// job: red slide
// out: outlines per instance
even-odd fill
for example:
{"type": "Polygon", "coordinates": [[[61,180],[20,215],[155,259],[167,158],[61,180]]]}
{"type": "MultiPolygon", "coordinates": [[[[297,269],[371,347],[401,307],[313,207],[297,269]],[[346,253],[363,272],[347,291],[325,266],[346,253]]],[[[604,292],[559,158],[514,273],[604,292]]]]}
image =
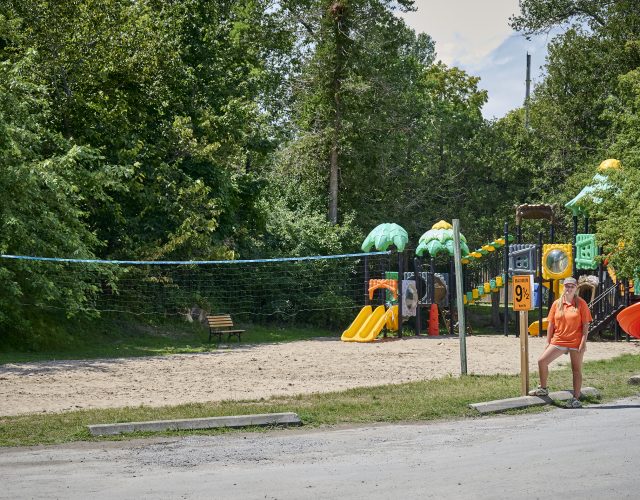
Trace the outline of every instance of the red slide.
{"type": "Polygon", "coordinates": [[[640,339],[640,302],[626,308],[617,315],[617,320],[622,329],[629,335],[640,339]]]}

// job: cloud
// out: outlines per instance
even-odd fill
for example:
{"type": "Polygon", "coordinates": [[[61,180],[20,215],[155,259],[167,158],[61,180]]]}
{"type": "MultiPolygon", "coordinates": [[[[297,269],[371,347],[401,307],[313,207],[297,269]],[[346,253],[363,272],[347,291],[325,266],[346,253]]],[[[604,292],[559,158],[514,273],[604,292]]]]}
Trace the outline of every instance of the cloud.
{"type": "Polygon", "coordinates": [[[523,105],[525,96],[526,58],[527,50],[532,56],[532,82],[540,81],[547,51],[548,36],[533,37],[530,41],[512,31],[508,24],[509,17],[519,12],[518,0],[416,0],[417,12],[401,14],[406,23],[418,32],[425,32],[435,40],[438,58],[448,65],[460,67],[470,74],[481,78],[480,87],[488,91],[489,100],[483,110],[485,118],[501,117],[511,110],[523,105]]]}
{"type": "Polygon", "coordinates": [[[427,33],[435,40],[438,58],[449,65],[471,64],[491,53],[512,32],[507,19],[518,11],[518,0],[491,0],[490,2],[477,0],[416,0],[417,11],[403,14],[406,23],[417,31],[427,33]]]}

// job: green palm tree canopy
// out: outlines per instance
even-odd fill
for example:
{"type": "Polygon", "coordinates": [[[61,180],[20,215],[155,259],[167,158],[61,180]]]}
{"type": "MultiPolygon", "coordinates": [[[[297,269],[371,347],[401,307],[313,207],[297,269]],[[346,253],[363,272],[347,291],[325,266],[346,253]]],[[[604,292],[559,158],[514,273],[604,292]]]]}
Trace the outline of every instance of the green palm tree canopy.
{"type": "Polygon", "coordinates": [[[588,215],[588,203],[591,202],[597,204],[601,203],[600,193],[608,190],[612,187],[609,181],[608,174],[613,171],[620,171],[623,167],[619,160],[610,158],[603,161],[599,166],[596,173],[590,183],[582,189],[578,195],[564,205],[571,210],[574,216],[583,214],[588,215]]]}
{"type": "MultiPolygon", "coordinates": [[[[440,253],[446,253],[452,257],[454,254],[454,241],[453,230],[449,224],[444,224],[442,220],[421,236],[419,240],[419,244],[416,250],[417,256],[423,256],[425,252],[434,257],[440,253]]],[[[460,241],[461,255],[465,256],[469,254],[469,250],[465,236],[460,233],[460,241]]]]}
{"type": "Polygon", "coordinates": [[[361,247],[364,252],[367,252],[374,248],[379,251],[386,251],[391,245],[395,245],[398,251],[402,253],[408,242],[408,234],[406,230],[399,225],[394,223],[383,223],[374,228],[365,239],[361,247]]]}
{"type": "Polygon", "coordinates": [[[587,214],[587,202],[590,201],[597,204],[602,201],[600,197],[596,193],[604,191],[611,187],[608,181],[608,178],[603,175],[598,173],[593,178],[589,185],[585,186],[574,198],[564,205],[571,210],[573,215],[577,216],[583,214],[587,214]]]}

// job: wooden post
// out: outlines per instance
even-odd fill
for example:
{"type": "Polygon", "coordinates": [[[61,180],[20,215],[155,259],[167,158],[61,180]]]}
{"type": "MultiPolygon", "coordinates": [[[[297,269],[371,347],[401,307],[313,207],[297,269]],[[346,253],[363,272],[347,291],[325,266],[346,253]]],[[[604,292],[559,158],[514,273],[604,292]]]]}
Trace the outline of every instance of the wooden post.
{"type": "Polygon", "coordinates": [[[520,352],[521,366],[520,375],[521,373],[521,395],[526,396],[529,390],[529,367],[528,344],[528,312],[532,307],[533,275],[518,275],[513,277],[513,305],[514,311],[520,311],[518,316],[519,322],[520,352]]]}
{"type": "Polygon", "coordinates": [[[529,365],[528,342],[528,333],[527,329],[528,321],[528,311],[519,311],[520,321],[520,344],[521,370],[521,395],[526,396],[529,391],[529,365]]]}
{"type": "MultiPolygon", "coordinates": [[[[463,298],[463,282],[461,256],[460,241],[460,223],[459,219],[453,219],[454,247],[454,262],[455,268],[457,305],[459,332],[461,367],[461,375],[467,374],[466,336],[465,314],[463,298]]],[[[453,315],[451,315],[451,322],[453,322],[453,315]]]]}

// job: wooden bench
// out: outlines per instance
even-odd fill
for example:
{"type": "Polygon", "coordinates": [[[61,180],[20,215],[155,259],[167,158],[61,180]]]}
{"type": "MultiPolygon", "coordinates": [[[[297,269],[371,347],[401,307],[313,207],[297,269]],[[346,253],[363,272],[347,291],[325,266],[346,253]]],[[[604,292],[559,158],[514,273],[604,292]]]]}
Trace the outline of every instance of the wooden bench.
{"type": "Polygon", "coordinates": [[[206,316],[209,329],[209,342],[211,342],[211,338],[214,334],[218,336],[218,344],[221,340],[223,334],[227,333],[227,341],[233,336],[237,336],[239,343],[241,340],[241,334],[245,332],[245,330],[235,329],[230,314],[220,314],[218,315],[210,315],[206,316]]]}

